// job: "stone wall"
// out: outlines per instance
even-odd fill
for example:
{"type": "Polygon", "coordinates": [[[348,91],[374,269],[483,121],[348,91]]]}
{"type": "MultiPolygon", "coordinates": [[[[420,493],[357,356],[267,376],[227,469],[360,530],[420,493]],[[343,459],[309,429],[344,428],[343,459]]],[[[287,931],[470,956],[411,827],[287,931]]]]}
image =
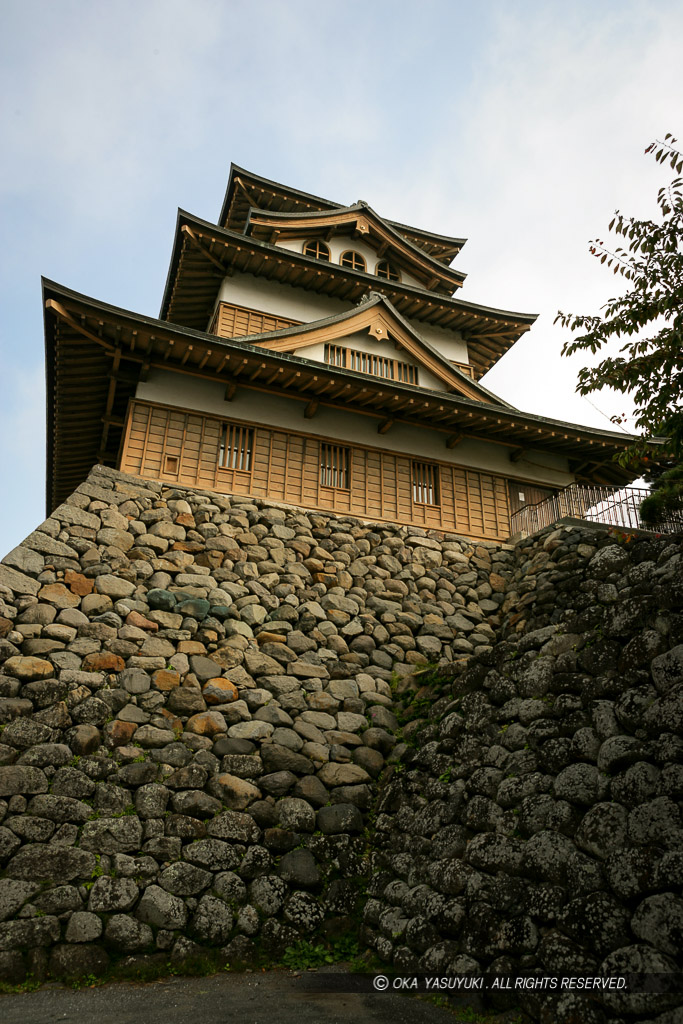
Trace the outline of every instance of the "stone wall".
{"type": "MultiPolygon", "coordinates": [[[[403,730],[413,745],[384,787],[378,807],[365,937],[381,957],[403,971],[653,974],[680,970],[683,947],[683,832],[680,819],[683,794],[683,567],[681,538],[620,537],[588,524],[547,530],[517,546],[515,573],[508,583],[497,645],[457,664],[433,685],[427,723],[424,712],[403,730]]],[[[597,1024],[638,1019],[667,1024],[680,1020],[681,996],[615,994],[603,997],[524,991],[520,1001],[532,1018],[548,1024],[597,1024]]]]}
{"type": "Polygon", "coordinates": [[[230,962],[280,954],[284,948],[322,927],[332,934],[355,930],[368,873],[367,828],[378,782],[387,762],[400,756],[390,680],[432,661],[490,649],[503,598],[503,577],[490,571],[511,564],[512,553],[455,539],[435,540],[416,529],[366,525],[353,520],[166,486],[99,469],[0,565],[0,864],[0,968],[5,978],[99,972],[113,955],[181,959],[201,947],[217,947],[230,962]]]}
{"type": "MultiPolygon", "coordinates": [[[[590,526],[551,529],[515,547],[476,544],[457,537],[176,488],[97,468],[71,498],[0,564],[0,969],[4,980],[101,972],[112,959],[158,966],[209,950],[230,963],[276,957],[300,939],[358,934],[383,960],[403,970],[670,970],[681,952],[683,855],[681,843],[683,634],[680,538],[617,538],[590,526]]],[[[538,993],[523,997],[531,1017],[544,1021],[641,1019],[673,1024],[669,1002],[650,996],[626,1007],[578,1003],[572,994],[546,1006],[538,993]]]]}

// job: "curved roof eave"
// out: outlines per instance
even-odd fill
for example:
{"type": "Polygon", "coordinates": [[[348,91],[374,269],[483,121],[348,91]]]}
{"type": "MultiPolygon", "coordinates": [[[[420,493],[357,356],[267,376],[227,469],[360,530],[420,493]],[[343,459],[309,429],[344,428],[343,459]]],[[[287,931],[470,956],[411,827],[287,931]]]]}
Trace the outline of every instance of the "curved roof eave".
{"type": "MultiPolygon", "coordinates": [[[[51,293],[88,305],[93,309],[112,314],[129,321],[131,325],[140,324],[152,329],[163,330],[179,336],[208,343],[212,346],[223,346],[247,351],[263,356],[264,350],[258,346],[244,342],[242,338],[234,339],[225,338],[144,315],[98,300],[46,278],[41,278],[43,301],[51,293]]],[[[554,419],[516,409],[510,408],[510,414],[514,414],[515,418],[559,428],[569,429],[597,439],[603,438],[615,441],[622,447],[631,441],[638,440],[638,436],[554,419]]],[[[268,353],[272,357],[295,363],[300,361],[305,365],[321,365],[334,373],[365,379],[368,375],[324,364],[287,353],[268,353]]],[[[474,409],[481,408],[482,403],[462,396],[430,391],[430,389],[421,389],[443,400],[465,405],[474,409]]],[[[412,390],[410,385],[382,379],[383,383],[401,389],[412,390]]],[[[663,444],[667,438],[647,438],[648,443],[656,445],[663,444]]],[[[501,415],[507,410],[494,410],[496,414],[501,415]]]]}
{"type": "MultiPolygon", "coordinates": [[[[230,206],[235,178],[242,175],[259,185],[269,188],[274,188],[284,193],[288,193],[306,203],[319,205],[323,209],[331,210],[343,207],[345,205],[283,184],[256,174],[231,162],[228,182],[218,221],[218,226],[223,226],[230,206]]],[[[466,244],[467,239],[438,233],[402,223],[388,218],[385,222],[399,231],[403,230],[425,238],[439,244],[460,249],[466,244]]]]}
{"type": "MultiPolygon", "coordinates": [[[[162,303],[160,318],[164,318],[173,276],[171,272],[180,248],[180,227],[183,222],[214,233],[238,244],[246,242],[282,257],[289,257],[298,262],[305,262],[335,269],[342,269],[346,275],[353,275],[376,285],[378,280],[375,275],[346,268],[339,268],[332,264],[326,264],[290,250],[279,248],[268,243],[242,235],[207,221],[179,208],[173,250],[162,303]]],[[[473,314],[511,320],[517,323],[531,327],[538,317],[538,313],[526,313],[500,309],[439,293],[430,292],[423,287],[399,283],[398,288],[431,301],[437,301],[473,314]]]]}
{"type": "Polygon", "coordinates": [[[289,337],[295,337],[352,319],[360,312],[377,305],[383,305],[387,311],[415,341],[446,369],[449,374],[461,379],[468,388],[482,394],[484,400],[512,411],[517,411],[516,407],[505,401],[460,371],[420,334],[409,321],[403,317],[386,296],[372,293],[365,301],[349,310],[319,320],[308,322],[277,330],[250,335],[240,336],[240,341],[257,346],[264,341],[278,340],[289,337]]]}
{"type": "Polygon", "coordinates": [[[229,209],[233,186],[235,178],[242,175],[267,187],[274,187],[279,190],[290,193],[303,201],[314,202],[328,209],[334,209],[342,205],[332,201],[310,194],[256,174],[231,162],[228,182],[217,225],[222,226],[229,209]]]}
{"type": "Polygon", "coordinates": [[[245,227],[245,236],[249,232],[252,222],[251,218],[252,210],[267,219],[295,223],[299,220],[312,220],[357,213],[373,220],[384,228],[399,248],[406,247],[420,263],[427,263],[440,278],[449,280],[460,286],[468,275],[461,271],[454,270],[427,253],[401,234],[385,219],[366,203],[359,202],[350,206],[340,207],[330,215],[330,211],[297,212],[277,211],[263,211],[256,207],[250,208],[245,227]]]}

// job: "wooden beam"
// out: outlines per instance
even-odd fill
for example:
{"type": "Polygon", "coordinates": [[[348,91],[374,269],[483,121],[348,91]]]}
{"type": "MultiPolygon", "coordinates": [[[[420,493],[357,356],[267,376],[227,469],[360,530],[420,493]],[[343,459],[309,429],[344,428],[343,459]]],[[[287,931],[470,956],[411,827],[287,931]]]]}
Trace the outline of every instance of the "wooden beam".
{"type": "Polygon", "coordinates": [[[82,335],[98,344],[111,354],[115,353],[115,346],[97,335],[80,324],[60,303],[53,299],[48,299],[46,302],[46,309],[51,311],[75,330],[82,335]]]}
{"type": "MultiPolygon", "coordinates": [[[[121,384],[125,386],[135,387],[139,380],[139,376],[134,374],[127,374],[120,372],[115,373],[111,372],[107,375],[109,379],[114,379],[117,384],[121,384]]],[[[79,374],[73,370],[68,375],[74,379],[78,379],[79,374]]],[[[81,366],[81,377],[83,373],[83,369],[81,366]]],[[[66,374],[60,374],[60,376],[66,376],[66,374]]]]}
{"type": "Polygon", "coordinates": [[[358,396],[356,397],[355,401],[363,407],[370,404],[377,405],[381,405],[384,397],[384,392],[375,392],[373,391],[369,392],[369,396],[361,401],[360,396],[367,393],[369,389],[362,389],[358,396]]]}
{"type": "Polygon", "coordinates": [[[249,374],[248,378],[250,381],[256,379],[261,373],[261,372],[267,368],[267,364],[263,363],[257,365],[255,369],[249,374]]]}
{"type": "Polygon", "coordinates": [[[100,444],[100,450],[106,450],[110,423],[110,418],[113,407],[116,389],[117,377],[120,365],[121,355],[121,349],[117,348],[114,354],[107,395],[103,420],[103,427],[100,444]]]}
{"type": "Polygon", "coordinates": [[[284,368],[280,367],[275,370],[275,372],[268,377],[264,382],[266,386],[270,386],[278,377],[284,373],[284,368]]]}
{"type": "Polygon", "coordinates": [[[319,402],[317,399],[313,399],[305,406],[304,413],[304,417],[307,419],[311,419],[315,415],[317,411],[319,406],[319,402]]]}
{"type": "Polygon", "coordinates": [[[386,418],[379,423],[377,428],[377,432],[382,435],[388,432],[394,423],[393,418],[386,418]]]}
{"type": "Polygon", "coordinates": [[[191,228],[187,225],[182,225],[181,230],[191,241],[200,252],[225,274],[226,269],[225,265],[208,250],[197,237],[191,228]]]}
{"type": "Polygon", "coordinates": [[[447,449],[452,449],[456,447],[464,438],[464,433],[452,433],[446,440],[445,444],[447,449]]]}
{"type": "Polygon", "coordinates": [[[526,452],[526,448],[517,448],[511,452],[509,456],[511,462],[516,463],[520,461],[526,452]]]}
{"type": "Polygon", "coordinates": [[[232,401],[235,396],[237,390],[237,386],[235,382],[230,382],[227,386],[224,393],[224,401],[228,402],[232,401]]]}

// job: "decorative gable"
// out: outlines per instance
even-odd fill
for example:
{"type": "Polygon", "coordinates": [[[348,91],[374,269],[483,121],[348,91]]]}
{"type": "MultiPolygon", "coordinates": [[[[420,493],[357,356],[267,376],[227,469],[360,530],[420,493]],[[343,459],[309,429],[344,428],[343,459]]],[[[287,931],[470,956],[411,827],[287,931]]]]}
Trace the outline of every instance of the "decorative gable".
{"type": "Polygon", "coordinates": [[[450,391],[474,400],[501,405],[505,404],[458,369],[420,336],[384,296],[371,292],[371,297],[349,312],[336,316],[246,339],[251,343],[275,352],[298,353],[344,368],[380,377],[450,391]],[[424,373],[420,382],[420,367],[424,373]]]}
{"type": "MultiPolygon", "coordinates": [[[[449,294],[462,285],[465,275],[445,265],[412,242],[381,217],[363,201],[349,207],[305,213],[276,212],[250,209],[245,228],[245,234],[272,245],[288,247],[288,242],[297,241],[304,255],[325,260],[330,260],[330,240],[339,235],[362,242],[365,251],[373,254],[373,264],[386,263],[393,267],[396,275],[406,275],[414,282],[427,289],[449,294]]],[[[359,267],[349,268],[375,271],[375,267],[359,267]]],[[[353,252],[353,248],[344,244],[343,249],[353,252]]],[[[359,252],[366,263],[368,258],[359,252]]]]}

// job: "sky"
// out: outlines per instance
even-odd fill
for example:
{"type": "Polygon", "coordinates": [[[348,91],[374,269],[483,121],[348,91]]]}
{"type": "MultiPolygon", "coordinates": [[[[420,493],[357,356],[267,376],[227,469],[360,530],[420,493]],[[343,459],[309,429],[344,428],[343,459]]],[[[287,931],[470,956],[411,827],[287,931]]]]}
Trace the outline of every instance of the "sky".
{"type": "Polygon", "coordinates": [[[654,216],[656,189],[668,180],[667,170],[644,155],[645,146],[668,131],[682,138],[680,66],[683,7],[677,0],[575,0],[570,4],[556,0],[421,0],[126,0],[4,0],[0,61],[0,227],[4,241],[0,256],[0,556],[9,551],[45,518],[45,399],[40,275],[103,301],[150,316],[158,315],[179,206],[211,222],[218,218],[231,161],[269,178],[346,204],[362,198],[390,219],[470,239],[453,265],[468,274],[461,297],[508,310],[539,313],[535,326],[482,380],[487,387],[522,410],[612,430],[608,416],[630,411],[622,396],[602,392],[585,400],[573,391],[586,356],[560,357],[569,333],[553,323],[557,310],[591,314],[625,286],[588,254],[588,240],[604,237],[614,209],[640,217],[654,216]]]}

